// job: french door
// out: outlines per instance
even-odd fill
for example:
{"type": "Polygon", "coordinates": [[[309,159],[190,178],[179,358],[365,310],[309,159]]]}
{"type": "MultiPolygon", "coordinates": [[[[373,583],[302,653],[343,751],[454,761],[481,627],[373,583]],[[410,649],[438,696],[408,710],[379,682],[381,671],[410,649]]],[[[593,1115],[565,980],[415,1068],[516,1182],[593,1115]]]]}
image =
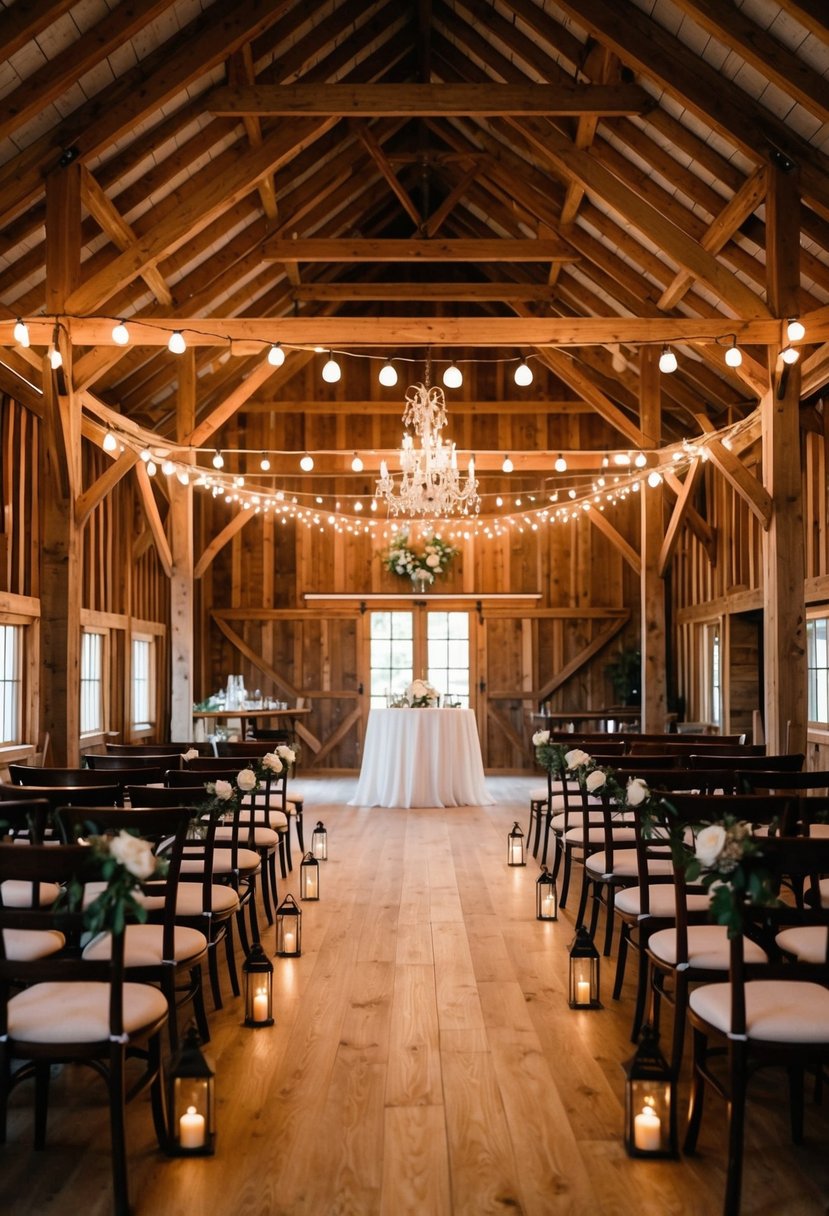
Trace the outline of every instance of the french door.
{"type": "Polygon", "coordinates": [[[442,696],[465,707],[474,705],[470,616],[468,611],[447,611],[419,604],[403,610],[379,610],[370,612],[369,631],[370,703],[372,707],[384,707],[390,698],[401,695],[414,678],[425,678],[442,696]]]}

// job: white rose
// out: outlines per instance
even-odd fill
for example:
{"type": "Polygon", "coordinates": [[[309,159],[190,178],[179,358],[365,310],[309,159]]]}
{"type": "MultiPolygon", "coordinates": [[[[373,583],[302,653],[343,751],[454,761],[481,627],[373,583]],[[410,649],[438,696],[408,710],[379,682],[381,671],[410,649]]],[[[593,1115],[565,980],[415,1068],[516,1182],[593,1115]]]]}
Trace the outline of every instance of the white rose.
{"type": "Polygon", "coordinates": [[[602,788],[606,783],[606,774],[598,768],[588,775],[585,782],[586,788],[589,793],[594,793],[602,788]]]}
{"type": "Polygon", "coordinates": [[[249,792],[257,787],[258,784],[255,772],[249,768],[245,768],[238,773],[236,779],[236,783],[239,789],[245,792],[249,792]]]}
{"type": "Polygon", "coordinates": [[[627,784],[626,797],[628,805],[635,807],[640,805],[649,797],[649,790],[645,781],[640,778],[630,778],[627,784]]]}
{"type": "Polygon", "coordinates": [[[550,738],[550,730],[539,730],[533,734],[532,739],[533,745],[537,747],[548,743],[550,738]]]}
{"type": "Polygon", "coordinates": [[[198,749],[190,748],[186,752],[182,754],[181,758],[186,762],[196,758],[200,755],[199,754],[198,749]]]}
{"type": "Polygon", "coordinates": [[[224,780],[216,780],[213,791],[216,798],[221,801],[227,801],[232,799],[234,791],[231,783],[224,780]]]}
{"type": "Polygon", "coordinates": [[[142,881],[148,879],[153,873],[155,869],[155,860],[150,843],[123,830],[118,835],[110,840],[109,847],[110,854],[135,877],[142,881]]]}
{"type": "Polygon", "coordinates": [[[265,755],[262,762],[264,767],[268,770],[274,773],[280,773],[284,766],[282,761],[278,755],[274,752],[265,755]]]}
{"type": "Polygon", "coordinates": [[[438,555],[434,553],[430,553],[426,558],[426,565],[434,569],[440,565],[440,559],[438,555]]]}
{"type": "Polygon", "coordinates": [[[277,755],[288,764],[294,764],[296,757],[294,750],[285,744],[279,744],[276,749],[277,755]]]}
{"type": "Polygon", "coordinates": [[[591,759],[588,753],[579,748],[575,748],[567,752],[565,756],[565,763],[570,770],[589,764],[591,759]]]}
{"type": "Polygon", "coordinates": [[[718,824],[711,824],[700,831],[696,837],[695,850],[695,857],[703,868],[712,868],[721,854],[727,839],[727,834],[725,828],[718,824]]]}

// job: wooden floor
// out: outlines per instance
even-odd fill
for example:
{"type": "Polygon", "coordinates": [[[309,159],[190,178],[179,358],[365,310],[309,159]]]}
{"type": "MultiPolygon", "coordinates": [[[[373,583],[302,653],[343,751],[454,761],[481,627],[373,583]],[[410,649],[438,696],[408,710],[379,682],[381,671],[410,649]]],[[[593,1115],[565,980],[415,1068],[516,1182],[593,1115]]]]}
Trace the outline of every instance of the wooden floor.
{"type": "MultiPolygon", "coordinates": [[[[219,1101],[217,1154],[212,1160],[168,1160],[155,1147],[147,1099],[140,1097],[128,1110],[132,1198],[137,1216],[409,1216],[477,1216],[508,1211],[535,1216],[570,1213],[705,1214],[719,1212],[723,1186],[723,1109],[711,1100],[697,1157],[676,1163],[631,1161],[622,1147],[623,1060],[629,1056],[630,987],[619,1005],[609,1000],[613,963],[604,972],[603,1011],[573,1012],[566,1003],[567,948],[573,933],[572,908],[555,924],[539,924],[534,917],[535,864],[516,871],[505,865],[506,834],[517,816],[525,827],[528,779],[489,779],[496,806],[442,810],[353,809],[347,806],[354,780],[303,780],[308,820],[327,823],[330,857],[321,870],[321,902],[303,905],[303,957],[296,961],[275,959],[277,1025],[257,1032],[241,1027],[240,1002],[231,1000],[211,1019],[219,1101]]],[[[98,1216],[110,1211],[108,1132],[99,1084],[68,1068],[55,1083],[47,1152],[31,1152],[31,1096],[23,1086],[15,1095],[8,1144],[0,1149],[0,1213],[98,1216]]],[[[749,1121],[743,1211],[751,1216],[829,1212],[829,1119],[827,1109],[807,1108],[807,1145],[795,1149],[788,1140],[785,1093],[771,1072],[756,1078],[749,1121]]]]}

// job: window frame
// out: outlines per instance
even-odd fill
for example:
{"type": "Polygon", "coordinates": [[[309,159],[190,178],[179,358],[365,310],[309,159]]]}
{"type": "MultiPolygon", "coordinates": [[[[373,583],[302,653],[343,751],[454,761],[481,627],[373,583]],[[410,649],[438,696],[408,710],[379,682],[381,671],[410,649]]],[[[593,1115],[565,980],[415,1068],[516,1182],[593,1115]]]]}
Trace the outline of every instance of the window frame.
{"type": "Polygon", "coordinates": [[[807,613],[806,630],[806,660],[807,664],[806,679],[807,729],[824,734],[829,733],[829,607],[824,606],[821,610],[807,613]],[[826,718],[812,717],[812,672],[824,672],[823,680],[826,718]],[[817,622],[824,622],[825,637],[823,643],[825,652],[824,661],[820,666],[812,665],[812,636],[817,622]]]}
{"type": "Polygon", "coordinates": [[[130,692],[129,713],[131,737],[153,731],[158,723],[157,637],[152,632],[136,631],[130,636],[130,692]],[[148,713],[147,719],[138,719],[136,713],[136,699],[135,695],[136,685],[136,644],[147,646],[146,705],[148,713]]]}
{"type": "Polygon", "coordinates": [[[110,630],[90,625],[84,625],[81,629],[81,649],[80,654],[78,723],[80,740],[87,743],[103,738],[108,729],[110,704],[109,698],[110,650],[110,630]],[[92,728],[83,729],[84,685],[91,683],[98,683],[99,687],[100,724],[92,728]],[[101,638],[100,661],[100,673],[97,681],[90,681],[88,677],[84,678],[84,639],[87,635],[101,638]]]}

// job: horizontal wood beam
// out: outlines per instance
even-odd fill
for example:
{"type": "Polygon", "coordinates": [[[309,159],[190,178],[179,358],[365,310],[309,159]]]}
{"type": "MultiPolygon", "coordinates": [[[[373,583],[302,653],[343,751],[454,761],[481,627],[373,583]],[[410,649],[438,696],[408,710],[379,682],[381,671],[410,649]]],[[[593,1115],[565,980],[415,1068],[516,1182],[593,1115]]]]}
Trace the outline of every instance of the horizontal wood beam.
{"type": "Polygon", "coordinates": [[[643,89],[634,85],[590,85],[575,83],[571,85],[523,84],[318,84],[227,86],[217,88],[209,96],[206,109],[216,116],[317,116],[358,117],[487,116],[531,114],[580,116],[586,114],[617,116],[643,113],[653,107],[654,101],[643,89]]]}
{"type": "Polygon", "coordinates": [[[579,261],[579,256],[562,242],[546,239],[511,239],[489,238],[446,240],[437,238],[387,239],[316,238],[298,239],[276,237],[263,242],[262,260],[331,263],[374,263],[471,262],[522,262],[579,261]]]}
{"type": "MultiPolygon", "coordinates": [[[[402,415],[402,396],[393,400],[276,400],[264,393],[258,394],[244,405],[242,413],[260,412],[282,414],[327,415],[402,415]]],[[[531,400],[500,400],[490,401],[468,400],[453,400],[451,406],[452,416],[470,414],[520,414],[526,416],[557,414],[582,414],[592,412],[592,407],[582,400],[552,400],[535,398],[531,400]]],[[[412,368],[409,373],[411,378],[417,379],[412,368]]]]}
{"type": "MultiPolygon", "coordinates": [[[[770,319],[739,320],[722,317],[717,319],[598,317],[315,317],[267,317],[225,318],[158,316],[149,321],[128,321],[131,346],[166,347],[173,330],[181,331],[190,346],[224,346],[233,341],[260,341],[264,355],[270,342],[312,347],[377,346],[573,346],[621,343],[638,344],[683,342],[696,346],[736,338],[741,345],[780,344],[785,321],[770,319]]],[[[112,346],[113,316],[67,316],[60,317],[72,343],[77,346],[112,346]]],[[[54,319],[31,317],[27,319],[32,346],[49,347],[54,329],[54,319]]],[[[829,318],[809,325],[809,342],[829,340],[829,318]]],[[[0,347],[14,347],[14,319],[0,320],[0,347]]]]}
{"type": "Polygon", "coordinates": [[[547,285],[510,282],[492,283],[436,283],[432,284],[400,282],[394,283],[360,283],[304,284],[294,289],[291,296],[297,301],[406,301],[413,300],[430,302],[453,301],[469,302],[526,301],[548,302],[554,297],[554,289],[547,285]]]}

